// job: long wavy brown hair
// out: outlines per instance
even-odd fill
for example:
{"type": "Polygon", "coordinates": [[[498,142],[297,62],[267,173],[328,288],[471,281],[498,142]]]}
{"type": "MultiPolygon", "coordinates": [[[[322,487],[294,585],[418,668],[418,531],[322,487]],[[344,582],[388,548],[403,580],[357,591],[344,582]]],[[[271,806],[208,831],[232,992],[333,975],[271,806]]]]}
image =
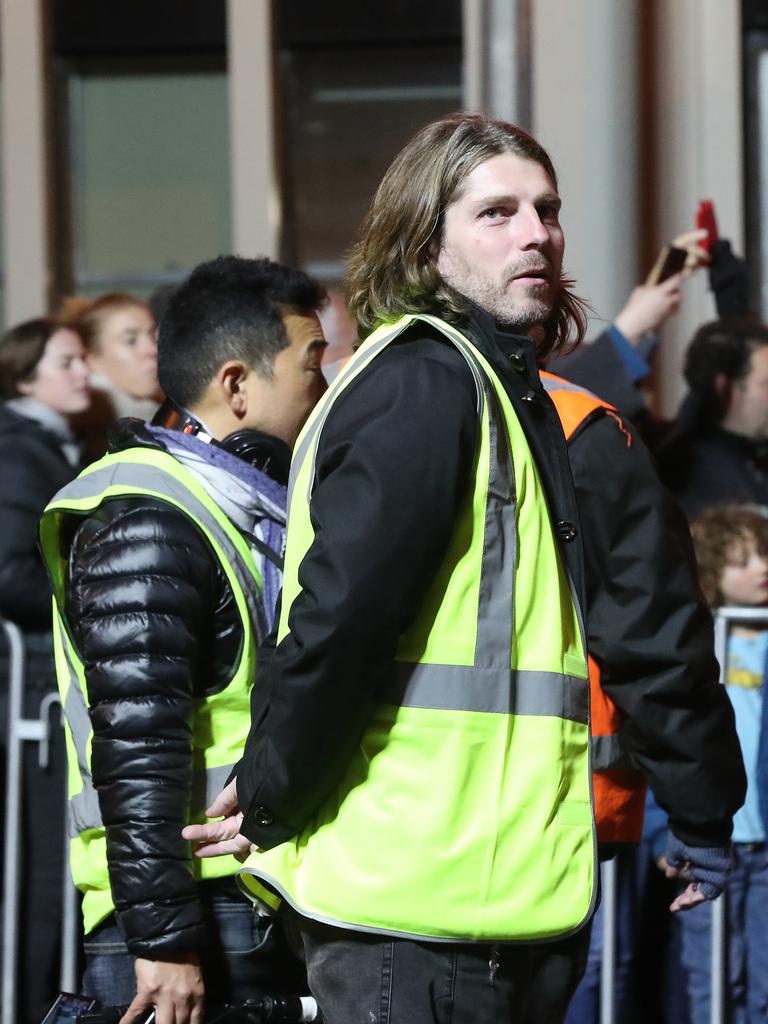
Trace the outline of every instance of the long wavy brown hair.
{"type": "MultiPolygon", "coordinates": [[[[397,155],[382,179],[357,241],[349,254],[346,287],[348,306],[357,321],[362,338],[381,323],[395,320],[407,313],[430,313],[454,321],[467,312],[467,300],[442,280],[437,268],[445,211],[458,195],[465,178],[482,162],[506,152],[541,164],[557,189],[557,176],[548,153],[531,135],[515,125],[478,114],[457,113],[424,127],[397,155]]],[[[544,325],[543,339],[536,344],[540,358],[572,341],[573,348],[584,338],[589,306],[572,292],[573,281],[562,275],[552,312],[544,325]]]]}

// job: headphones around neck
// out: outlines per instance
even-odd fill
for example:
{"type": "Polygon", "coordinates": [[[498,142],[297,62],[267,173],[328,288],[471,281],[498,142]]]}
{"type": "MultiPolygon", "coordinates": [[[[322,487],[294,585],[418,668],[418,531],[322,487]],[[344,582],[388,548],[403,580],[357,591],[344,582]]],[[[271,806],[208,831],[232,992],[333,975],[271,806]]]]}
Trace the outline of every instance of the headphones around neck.
{"type": "Polygon", "coordinates": [[[212,437],[201,423],[185,408],[176,403],[172,398],[166,397],[151,421],[151,425],[185,433],[224,450],[264,473],[280,485],[287,486],[291,459],[291,451],[288,445],[280,439],[255,429],[243,429],[232,433],[220,441],[212,437]]]}

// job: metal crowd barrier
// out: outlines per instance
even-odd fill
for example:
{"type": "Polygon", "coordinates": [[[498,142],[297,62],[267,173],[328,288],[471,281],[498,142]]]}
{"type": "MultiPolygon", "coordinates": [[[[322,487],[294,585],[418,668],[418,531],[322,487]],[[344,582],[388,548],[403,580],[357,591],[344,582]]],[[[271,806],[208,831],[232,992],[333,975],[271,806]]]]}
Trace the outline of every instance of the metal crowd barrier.
{"type": "MultiPolygon", "coordinates": [[[[603,941],[600,987],[600,1024],[616,1024],[615,986],[616,968],[616,935],[618,876],[616,861],[612,859],[602,864],[603,941]]],[[[710,1000],[710,1024],[725,1024],[727,977],[726,916],[726,898],[722,896],[711,903],[710,1000]]],[[[731,623],[768,624],[768,608],[742,607],[731,606],[717,610],[715,614],[715,653],[720,669],[720,683],[725,684],[727,644],[731,623]]]]}
{"type": "MultiPolygon", "coordinates": [[[[51,709],[60,701],[55,693],[48,694],[41,702],[38,719],[23,716],[26,660],[23,635],[16,625],[0,618],[0,625],[7,639],[9,664],[8,685],[7,763],[2,924],[2,969],[0,973],[1,1024],[16,1024],[18,956],[17,946],[20,899],[22,764],[23,746],[30,741],[38,744],[40,768],[46,768],[51,734],[51,709]]],[[[615,994],[618,872],[615,859],[602,863],[603,942],[600,988],[600,1024],[616,1024],[615,994]]],[[[75,991],[77,986],[79,923],[76,891],[70,875],[68,837],[65,830],[62,941],[60,983],[62,990],[75,991]]],[[[710,1024],[725,1024],[726,953],[725,899],[721,897],[711,903],[712,923],[710,1011],[710,1024]]],[[[718,610],[715,616],[715,652],[720,668],[720,682],[724,684],[728,635],[732,622],[768,623],[768,608],[730,607],[718,610]]],[[[56,729],[63,727],[59,713],[56,729]]]]}
{"type": "MultiPolygon", "coordinates": [[[[18,945],[21,886],[21,841],[22,819],[23,753],[24,743],[38,743],[38,764],[42,770],[47,767],[52,728],[63,728],[58,694],[52,692],[42,698],[38,718],[24,718],[24,699],[26,676],[26,656],[23,633],[12,623],[0,618],[0,627],[5,635],[8,648],[7,770],[6,785],[2,926],[2,969],[0,973],[0,1024],[17,1024],[19,950],[18,945]],[[59,706],[56,724],[51,723],[53,706],[59,706]]],[[[62,947],[60,977],[61,989],[76,991],[79,929],[76,891],[70,875],[67,829],[60,839],[65,845],[63,899],[62,947]]],[[[66,802],[66,792],[62,791],[62,800],[66,802]]]]}
{"type": "MultiPolygon", "coordinates": [[[[50,692],[41,699],[38,718],[24,718],[24,702],[27,660],[23,633],[16,625],[0,618],[0,628],[6,636],[8,651],[7,764],[5,818],[2,924],[2,966],[0,970],[0,1024],[17,1024],[19,1003],[18,983],[19,953],[19,926],[21,907],[23,752],[25,743],[38,743],[38,766],[44,770],[49,762],[49,749],[53,729],[63,729],[61,705],[57,692],[50,692]],[[53,722],[52,710],[55,706],[59,710],[53,722]]],[[[69,836],[65,826],[61,840],[64,844],[62,902],[61,957],[59,984],[62,991],[77,993],[79,985],[78,969],[80,936],[80,919],[77,892],[71,877],[69,862],[69,836]]],[[[314,1020],[318,1008],[312,997],[297,997],[303,1016],[273,1017],[277,1020],[314,1020]]],[[[67,805],[66,781],[60,797],[67,805]]]]}

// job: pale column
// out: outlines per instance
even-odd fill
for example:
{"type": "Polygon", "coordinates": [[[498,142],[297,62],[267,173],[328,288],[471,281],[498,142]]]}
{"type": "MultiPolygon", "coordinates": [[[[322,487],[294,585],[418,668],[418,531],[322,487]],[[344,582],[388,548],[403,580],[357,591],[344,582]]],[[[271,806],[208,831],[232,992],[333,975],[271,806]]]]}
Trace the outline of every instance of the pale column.
{"type": "MultiPolygon", "coordinates": [[[[598,316],[609,322],[615,317],[638,278],[638,113],[637,90],[638,3],[634,0],[532,0],[532,131],[553,157],[564,202],[562,220],[566,238],[565,269],[577,281],[576,292],[592,304],[598,316]]],[[[590,325],[592,338],[606,325],[597,320],[590,325]]]]}
{"type": "Polygon", "coordinates": [[[227,0],[228,67],[230,108],[230,138],[232,189],[232,226],[234,251],[244,256],[266,255],[275,258],[278,254],[280,215],[276,175],[273,81],[273,48],[270,0],[227,0]]]}
{"type": "Polygon", "coordinates": [[[3,265],[5,276],[5,319],[7,325],[47,313],[49,297],[49,240],[46,173],[45,61],[43,23],[43,5],[41,0],[0,0],[0,57],[2,64],[2,135],[0,139],[3,167],[2,211],[4,240],[3,265]]]}
{"type": "Polygon", "coordinates": [[[463,0],[463,31],[464,109],[485,111],[494,116],[526,126],[530,123],[530,40],[531,0],[463,0]]]}
{"type": "MultiPolygon", "coordinates": [[[[701,197],[715,200],[721,235],[730,239],[736,252],[744,254],[740,3],[736,0],[658,0],[656,43],[656,65],[658,69],[656,124],[658,238],[660,242],[693,227],[695,208],[701,197]]],[[[664,414],[673,414],[685,389],[681,371],[684,351],[698,325],[715,317],[715,306],[703,272],[687,283],[682,311],[664,329],[658,380],[664,414]]]]}

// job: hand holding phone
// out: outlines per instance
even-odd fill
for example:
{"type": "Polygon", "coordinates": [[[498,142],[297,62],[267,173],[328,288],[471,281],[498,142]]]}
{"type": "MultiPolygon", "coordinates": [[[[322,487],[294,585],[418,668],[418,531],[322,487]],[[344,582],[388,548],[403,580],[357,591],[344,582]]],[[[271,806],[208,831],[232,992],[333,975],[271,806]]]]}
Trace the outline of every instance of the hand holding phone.
{"type": "Polygon", "coordinates": [[[684,269],[688,255],[687,250],[673,245],[667,245],[662,250],[646,281],[646,285],[658,285],[684,269]]]}
{"type": "Polygon", "coordinates": [[[709,263],[709,253],[702,245],[707,236],[705,229],[697,229],[680,235],[662,249],[660,254],[645,282],[646,286],[657,286],[682,271],[686,277],[709,263]]]}

